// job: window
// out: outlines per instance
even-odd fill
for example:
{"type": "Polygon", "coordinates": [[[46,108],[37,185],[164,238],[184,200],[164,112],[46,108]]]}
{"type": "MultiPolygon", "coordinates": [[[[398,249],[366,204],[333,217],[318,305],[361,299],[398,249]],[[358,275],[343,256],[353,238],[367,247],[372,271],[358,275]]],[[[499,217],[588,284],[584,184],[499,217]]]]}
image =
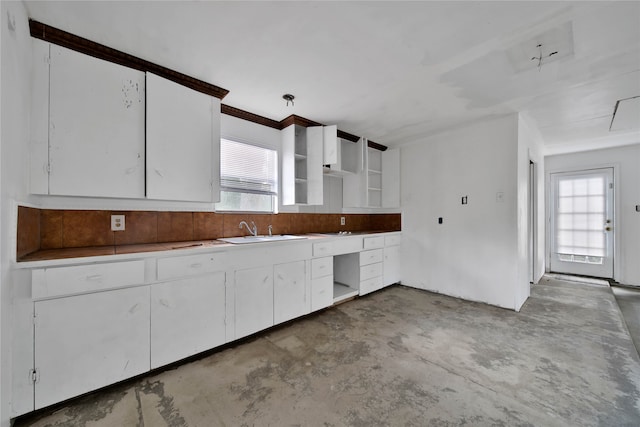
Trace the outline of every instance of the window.
{"type": "Polygon", "coordinates": [[[216,204],[216,210],[223,211],[246,211],[275,212],[277,204],[277,151],[226,139],[221,139],[221,202],[216,204]]]}

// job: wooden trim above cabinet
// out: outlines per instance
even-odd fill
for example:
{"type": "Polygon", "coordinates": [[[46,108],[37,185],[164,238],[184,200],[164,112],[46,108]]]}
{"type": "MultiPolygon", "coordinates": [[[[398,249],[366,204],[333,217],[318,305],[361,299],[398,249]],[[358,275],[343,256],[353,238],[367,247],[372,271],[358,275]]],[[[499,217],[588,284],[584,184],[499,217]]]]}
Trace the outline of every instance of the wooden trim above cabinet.
{"type": "Polygon", "coordinates": [[[388,147],[369,140],[368,143],[368,147],[371,148],[381,151],[386,151],[388,147]]]}
{"type": "Polygon", "coordinates": [[[292,114],[284,119],[280,122],[282,130],[283,129],[293,124],[298,125],[304,127],[318,126],[322,126],[322,124],[305,118],[300,116],[294,115],[292,114]]]}
{"type": "Polygon", "coordinates": [[[262,125],[280,130],[283,129],[282,122],[277,121],[243,110],[223,104],[221,106],[221,113],[262,125]]]}
{"type": "Polygon", "coordinates": [[[92,41],[34,20],[29,20],[30,32],[32,37],[48,42],[104,60],[144,72],[149,72],[211,96],[222,99],[228,94],[228,90],[178,72],[92,41]]]}
{"type": "MultiPolygon", "coordinates": [[[[290,115],[281,121],[281,130],[293,124],[298,125],[303,127],[318,126],[322,126],[322,124],[305,118],[300,116],[294,115],[290,115]]],[[[338,130],[337,136],[339,137],[355,143],[359,141],[361,137],[339,130],[338,130]]],[[[368,147],[376,149],[382,151],[386,151],[387,147],[381,144],[372,141],[368,141],[368,147]]]]}

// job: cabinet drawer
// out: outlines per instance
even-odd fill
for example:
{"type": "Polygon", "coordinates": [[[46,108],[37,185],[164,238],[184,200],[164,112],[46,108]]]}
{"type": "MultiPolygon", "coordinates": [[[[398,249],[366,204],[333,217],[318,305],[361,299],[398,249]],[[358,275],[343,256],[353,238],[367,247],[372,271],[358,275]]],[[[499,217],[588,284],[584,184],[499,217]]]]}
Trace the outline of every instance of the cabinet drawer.
{"type": "Polygon", "coordinates": [[[311,283],[311,311],[316,311],[329,306],[333,304],[333,279],[331,276],[327,276],[317,279],[313,279],[311,283]]]}
{"type": "Polygon", "coordinates": [[[377,276],[379,277],[375,277],[362,281],[361,281],[360,285],[359,294],[364,295],[377,290],[381,289],[383,287],[382,280],[382,276],[377,276]]]}
{"type": "Polygon", "coordinates": [[[393,235],[385,236],[385,246],[395,246],[400,245],[401,241],[401,235],[397,234],[399,235],[393,235]]]}
{"type": "Polygon", "coordinates": [[[382,275],[382,263],[376,263],[360,267],[360,282],[382,275]]]}
{"type": "Polygon", "coordinates": [[[171,257],[158,259],[157,268],[158,280],[162,280],[185,277],[209,273],[224,270],[225,264],[226,253],[222,252],[203,254],[175,257],[171,257]]]}
{"type": "Polygon", "coordinates": [[[377,236],[373,237],[365,237],[364,240],[364,249],[371,249],[380,248],[384,247],[385,241],[385,237],[383,236],[377,236]]]}
{"type": "Polygon", "coordinates": [[[313,243],[313,256],[315,257],[331,255],[333,254],[333,243],[331,242],[320,242],[316,243],[313,243]]]}
{"type": "Polygon", "coordinates": [[[311,259],[311,275],[312,279],[333,275],[333,257],[325,257],[321,258],[311,259]]]}
{"type": "Polygon", "coordinates": [[[124,262],[49,268],[34,270],[32,274],[32,299],[38,299],[56,297],[67,295],[92,292],[144,283],[144,260],[124,262]]]}
{"type": "Polygon", "coordinates": [[[360,266],[363,266],[375,263],[380,263],[383,259],[383,249],[376,249],[372,250],[360,252],[359,263],[360,266]]]}

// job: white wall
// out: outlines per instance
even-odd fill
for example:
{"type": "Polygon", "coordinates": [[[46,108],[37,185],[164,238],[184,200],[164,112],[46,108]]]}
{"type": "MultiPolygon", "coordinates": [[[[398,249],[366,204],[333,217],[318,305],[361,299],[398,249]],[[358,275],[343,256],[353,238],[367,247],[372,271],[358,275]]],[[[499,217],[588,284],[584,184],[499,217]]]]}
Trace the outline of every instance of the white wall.
{"type": "MultiPolygon", "coordinates": [[[[551,156],[545,157],[545,170],[548,188],[549,177],[550,173],[605,167],[614,167],[615,205],[615,215],[614,230],[615,242],[614,279],[623,284],[640,286],[640,213],[635,211],[635,205],[640,204],[640,143],[632,145],[602,150],[598,150],[569,154],[551,156]]],[[[547,247],[547,260],[549,255],[547,247]]],[[[549,213],[547,209],[547,218],[549,213]]]]}
{"type": "Polygon", "coordinates": [[[517,202],[518,180],[518,118],[516,114],[473,124],[460,129],[421,140],[401,147],[401,199],[403,214],[403,231],[402,256],[403,284],[511,309],[518,309],[522,295],[516,304],[516,288],[526,286],[519,275],[517,202]],[[468,196],[468,205],[461,205],[461,196],[468,196]],[[503,201],[498,203],[496,195],[503,192],[503,201]],[[443,217],[444,223],[439,226],[437,217],[443,217]]]}
{"type": "Polygon", "coordinates": [[[545,207],[544,200],[544,162],[542,138],[537,130],[525,116],[519,114],[518,121],[518,137],[517,180],[518,189],[517,204],[518,278],[516,285],[515,306],[518,311],[530,294],[531,268],[531,256],[535,257],[535,269],[533,273],[533,282],[537,283],[545,271],[545,230],[544,211],[545,207]],[[530,212],[529,200],[530,194],[530,179],[529,175],[530,161],[535,163],[535,185],[533,186],[535,202],[533,208],[535,212],[530,212]],[[529,215],[533,215],[536,222],[533,232],[534,236],[534,253],[530,255],[529,234],[529,215]]]}
{"type": "MultiPolygon", "coordinates": [[[[0,157],[1,161],[0,224],[0,365],[0,426],[4,427],[9,425],[13,362],[12,351],[12,333],[20,333],[12,327],[14,311],[13,299],[30,292],[28,273],[22,271],[16,271],[10,267],[15,257],[16,234],[15,221],[17,212],[15,202],[32,203],[33,199],[28,196],[29,101],[30,97],[31,43],[26,12],[22,2],[3,2],[1,2],[1,87],[1,116],[0,157]]],[[[24,374],[28,376],[28,370],[24,374]]]]}

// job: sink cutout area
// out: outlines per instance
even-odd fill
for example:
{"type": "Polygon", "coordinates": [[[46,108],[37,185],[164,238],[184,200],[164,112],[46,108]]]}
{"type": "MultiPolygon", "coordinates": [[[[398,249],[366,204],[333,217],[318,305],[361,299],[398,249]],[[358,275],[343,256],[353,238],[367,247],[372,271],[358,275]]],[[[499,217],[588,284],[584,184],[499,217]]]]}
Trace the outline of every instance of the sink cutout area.
{"type": "Polygon", "coordinates": [[[269,236],[266,235],[262,236],[247,236],[241,237],[221,238],[217,240],[221,241],[234,244],[245,244],[267,242],[279,241],[292,240],[299,240],[308,238],[304,236],[288,235],[279,235],[269,236]]]}

